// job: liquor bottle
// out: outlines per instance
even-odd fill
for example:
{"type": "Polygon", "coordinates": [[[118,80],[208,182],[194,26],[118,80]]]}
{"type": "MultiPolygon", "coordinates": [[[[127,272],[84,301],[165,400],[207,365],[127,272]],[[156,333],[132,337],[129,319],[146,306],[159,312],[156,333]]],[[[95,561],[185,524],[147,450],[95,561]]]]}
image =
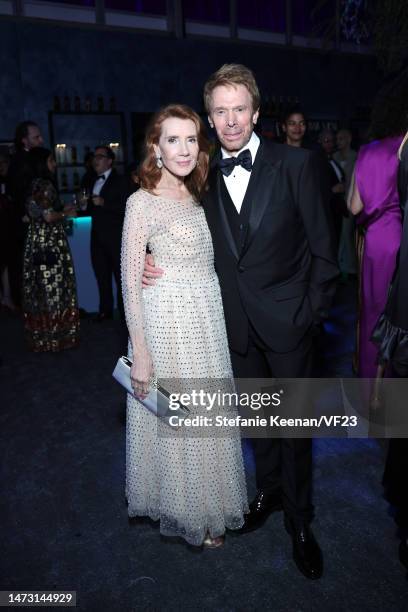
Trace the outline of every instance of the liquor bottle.
{"type": "Polygon", "coordinates": [[[75,170],[73,174],[73,188],[75,189],[79,189],[80,185],[80,179],[79,174],[77,170],[75,170]]]}
{"type": "Polygon", "coordinates": [[[65,113],[66,112],[68,112],[71,110],[71,106],[70,99],[68,95],[65,95],[64,98],[63,104],[65,113]]]}
{"type": "Polygon", "coordinates": [[[110,99],[109,105],[109,109],[111,112],[115,112],[116,110],[116,101],[114,96],[113,95],[110,99]]]}
{"type": "Polygon", "coordinates": [[[285,105],[284,96],[281,95],[279,98],[279,110],[278,115],[280,118],[285,111],[285,105]]]}
{"type": "Polygon", "coordinates": [[[91,106],[92,106],[91,102],[91,98],[88,94],[85,99],[85,111],[90,112],[91,110],[91,106]]]}
{"type": "Polygon", "coordinates": [[[277,106],[276,97],[274,94],[271,98],[270,105],[269,113],[272,117],[276,115],[277,113],[277,106]]]}
{"type": "Polygon", "coordinates": [[[60,99],[58,95],[55,95],[54,97],[54,101],[53,105],[54,109],[55,112],[59,112],[61,110],[61,106],[60,99]]]}
{"type": "Polygon", "coordinates": [[[63,170],[61,176],[61,189],[63,190],[67,190],[68,188],[68,183],[67,174],[65,170],[63,170]]]}
{"type": "Polygon", "coordinates": [[[98,112],[103,112],[104,110],[104,101],[103,96],[99,95],[97,98],[97,108],[98,112]]]}
{"type": "Polygon", "coordinates": [[[71,163],[76,164],[77,162],[77,150],[76,146],[72,146],[71,149],[71,163]]]}
{"type": "Polygon", "coordinates": [[[264,103],[262,111],[263,111],[262,114],[266,117],[270,115],[270,100],[269,95],[266,95],[264,99],[264,103]]]}
{"type": "Polygon", "coordinates": [[[81,108],[80,99],[79,95],[76,94],[74,98],[74,108],[75,112],[80,112],[81,108]]]}

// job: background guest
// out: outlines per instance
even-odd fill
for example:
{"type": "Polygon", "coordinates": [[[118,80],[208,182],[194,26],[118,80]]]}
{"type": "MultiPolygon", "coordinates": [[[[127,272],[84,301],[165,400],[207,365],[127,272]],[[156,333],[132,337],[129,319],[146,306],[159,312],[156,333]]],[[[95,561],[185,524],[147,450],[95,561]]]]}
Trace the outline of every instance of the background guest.
{"type": "Polygon", "coordinates": [[[283,142],[291,146],[302,147],[307,125],[305,114],[299,107],[290,107],[285,113],[282,118],[281,125],[284,134],[284,138],[283,142]]]}
{"type": "Polygon", "coordinates": [[[50,150],[39,147],[29,152],[27,159],[27,165],[32,177],[26,202],[26,206],[30,221],[25,244],[24,259],[23,306],[26,339],[30,349],[36,352],[43,351],[57,351],[76,346],[78,342],[79,319],[74,268],[72,258],[64,228],[63,221],[66,216],[76,216],[76,210],[69,205],[62,210],[59,203],[55,177],[56,163],[50,150]]]}
{"type": "Polygon", "coordinates": [[[112,149],[107,146],[100,146],[95,149],[93,165],[96,174],[96,178],[92,186],[90,203],[88,209],[92,217],[91,244],[91,259],[97,281],[99,293],[99,313],[95,320],[100,321],[113,318],[114,301],[112,283],[112,273],[115,279],[117,287],[117,303],[121,317],[124,321],[123,305],[121,291],[120,261],[122,228],[127,198],[133,191],[124,176],[119,175],[113,167],[115,155],[112,149]]]}
{"type": "Polygon", "coordinates": [[[334,133],[329,129],[324,129],[319,134],[318,141],[326,163],[322,163],[322,179],[329,191],[329,205],[335,233],[336,247],[338,250],[343,219],[343,217],[348,215],[345,197],[345,177],[342,169],[333,157],[335,146],[335,142],[334,133]]]}
{"type": "Polygon", "coordinates": [[[12,246],[13,253],[8,264],[10,288],[13,301],[16,306],[21,306],[21,297],[22,277],[24,244],[26,229],[23,219],[26,215],[25,202],[28,186],[26,181],[30,173],[27,164],[27,157],[30,150],[43,145],[43,138],[39,127],[34,121],[24,121],[17,125],[15,133],[15,152],[11,159],[7,179],[7,193],[11,200],[12,205],[10,222],[12,246]]]}
{"type": "Polygon", "coordinates": [[[377,98],[373,108],[370,132],[372,142],[360,148],[353,177],[353,187],[349,201],[349,207],[361,231],[359,251],[360,261],[360,292],[357,364],[358,375],[365,378],[375,378],[377,371],[377,348],[371,339],[372,332],[379,317],[385,308],[389,286],[396,266],[396,258],[401,238],[401,214],[397,187],[398,151],[406,125],[406,114],[408,94],[408,88],[405,83],[398,86],[385,88],[377,98]]]}
{"type": "MultiPolygon", "coordinates": [[[[408,203],[408,133],[399,151],[401,159],[398,172],[398,189],[400,197],[400,204],[404,218],[401,244],[396,272],[392,284],[386,308],[375,328],[373,335],[373,340],[379,347],[379,361],[383,368],[390,366],[393,376],[408,377],[408,221],[407,217],[408,203]]],[[[396,508],[395,517],[399,530],[400,545],[399,550],[400,560],[408,570],[408,485],[407,481],[408,467],[408,438],[395,438],[389,440],[389,447],[383,481],[386,498],[396,508]]],[[[405,397],[403,409],[405,413],[405,397]]]]}
{"type": "MultiPolygon", "coordinates": [[[[355,243],[355,220],[353,216],[343,216],[340,238],[338,257],[339,267],[345,279],[348,274],[357,274],[357,257],[355,243]]],[[[352,137],[352,132],[344,127],[337,132],[336,137],[337,151],[333,154],[333,158],[338,165],[342,168],[345,179],[345,192],[346,198],[349,191],[353,172],[357,154],[351,147],[352,137]]]]}
{"type": "Polygon", "coordinates": [[[14,255],[14,235],[15,233],[13,224],[12,205],[10,198],[6,195],[6,188],[7,176],[9,165],[9,157],[8,153],[4,151],[0,151],[0,302],[3,307],[14,310],[15,306],[11,296],[9,281],[9,265],[14,255]]]}

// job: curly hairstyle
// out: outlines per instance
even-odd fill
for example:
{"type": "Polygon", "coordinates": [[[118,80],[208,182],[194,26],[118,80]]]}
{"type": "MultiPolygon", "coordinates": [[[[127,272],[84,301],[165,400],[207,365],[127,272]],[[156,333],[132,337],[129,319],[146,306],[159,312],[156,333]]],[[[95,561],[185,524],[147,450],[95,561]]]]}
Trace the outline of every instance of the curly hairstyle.
{"type": "Polygon", "coordinates": [[[189,107],[181,104],[171,104],[159,110],[152,118],[146,130],[144,146],[145,152],[144,158],[140,166],[138,175],[141,187],[148,191],[153,191],[158,184],[162,175],[162,170],[157,167],[156,162],[156,156],[153,145],[157,145],[161,134],[161,127],[164,121],[169,118],[176,118],[184,120],[192,120],[196,126],[197,131],[199,151],[197,164],[193,171],[185,178],[185,185],[192,196],[199,202],[205,189],[209,166],[209,152],[210,146],[206,134],[204,125],[198,114],[189,107]]]}
{"type": "Polygon", "coordinates": [[[371,122],[368,134],[369,140],[381,139],[394,136],[402,135],[408,130],[408,70],[406,69],[390,81],[380,90],[375,99],[371,114],[371,122]]]}

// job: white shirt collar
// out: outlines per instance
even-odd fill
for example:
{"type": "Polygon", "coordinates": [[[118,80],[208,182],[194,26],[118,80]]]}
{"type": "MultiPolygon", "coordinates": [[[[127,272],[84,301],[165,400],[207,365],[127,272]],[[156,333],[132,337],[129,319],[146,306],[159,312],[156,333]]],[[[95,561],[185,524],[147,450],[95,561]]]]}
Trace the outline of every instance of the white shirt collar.
{"type": "MultiPolygon", "coordinates": [[[[236,152],[233,156],[237,157],[243,150],[249,149],[251,153],[252,159],[253,164],[260,144],[260,140],[256,133],[253,131],[251,137],[247,144],[242,147],[240,151],[236,152]]],[[[221,147],[222,158],[232,157],[232,155],[222,148],[221,147]]]]}
{"type": "Polygon", "coordinates": [[[112,172],[112,168],[110,168],[99,176],[98,176],[97,180],[99,180],[101,178],[102,174],[105,178],[104,180],[106,181],[111,173],[112,172]]]}

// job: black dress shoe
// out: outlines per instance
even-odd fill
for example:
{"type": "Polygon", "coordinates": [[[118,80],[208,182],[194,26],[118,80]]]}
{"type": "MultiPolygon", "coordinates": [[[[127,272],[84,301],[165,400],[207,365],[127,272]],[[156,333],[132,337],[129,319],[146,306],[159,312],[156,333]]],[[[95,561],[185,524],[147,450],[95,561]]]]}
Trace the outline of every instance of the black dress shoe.
{"type": "Polygon", "coordinates": [[[403,540],[402,540],[399,546],[399,557],[401,562],[406,568],[408,571],[408,543],[406,539],[405,539],[403,540]]]}
{"type": "Polygon", "coordinates": [[[271,494],[264,491],[260,490],[249,506],[249,513],[245,515],[245,521],[243,526],[235,532],[239,533],[247,533],[253,531],[262,526],[270,514],[275,511],[282,510],[281,494],[280,491],[271,494]]]}
{"type": "Polygon", "coordinates": [[[321,550],[311,530],[309,525],[305,523],[298,525],[289,517],[285,516],[285,528],[292,537],[293,549],[293,558],[300,572],[308,579],[319,579],[323,573],[323,558],[321,550]]]}

